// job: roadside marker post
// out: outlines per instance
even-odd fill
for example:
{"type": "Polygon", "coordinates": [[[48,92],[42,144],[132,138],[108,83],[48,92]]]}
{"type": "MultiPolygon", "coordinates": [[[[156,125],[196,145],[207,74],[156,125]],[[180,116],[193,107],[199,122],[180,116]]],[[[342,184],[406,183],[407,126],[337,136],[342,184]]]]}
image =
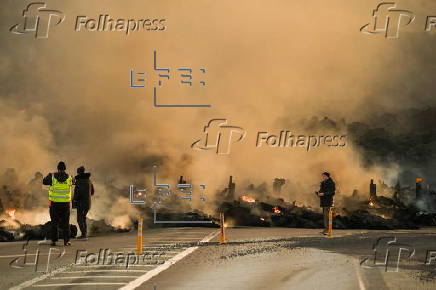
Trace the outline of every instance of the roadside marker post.
{"type": "Polygon", "coordinates": [[[143,252],[143,246],[142,248],[143,242],[143,218],[139,218],[138,221],[138,225],[137,242],[137,248],[136,253],[137,255],[141,255],[143,252]]]}
{"type": "Polygon", "coordinates": [[[330,238],[334,237],[333,236],[333,207],[331,207],[329,208],[328,217],[328,233],[327,237],[330,238]]]}
{"type": "Polygon", "coordinates": [[[223,244],[227,242],[226,240],[225,231],[225,227],[224,223],[225,223],[224,213],[220,213],[220,244],[223,244]]]}

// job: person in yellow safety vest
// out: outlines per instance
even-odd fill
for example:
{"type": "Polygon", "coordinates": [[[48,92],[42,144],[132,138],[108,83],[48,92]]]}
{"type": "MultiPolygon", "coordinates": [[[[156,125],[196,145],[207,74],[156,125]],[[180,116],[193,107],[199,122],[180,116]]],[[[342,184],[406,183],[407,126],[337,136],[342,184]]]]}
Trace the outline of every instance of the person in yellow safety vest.
{"type": "Polygon", "coordinates": [[[58,239],[58,227],[62,229],[63,238],[65,246],[70,246],[70,223],[69,225],[71,202],[71,196],[73,180],[66,172],[66,164],[62,161],[57,164],[57,173],[49,173],[43,180],[43,184],[49,186],[49,192],[48,197],[50,210],[49,210],[51,221],[51,234],[52,246],[55,246],[58,239]]]}

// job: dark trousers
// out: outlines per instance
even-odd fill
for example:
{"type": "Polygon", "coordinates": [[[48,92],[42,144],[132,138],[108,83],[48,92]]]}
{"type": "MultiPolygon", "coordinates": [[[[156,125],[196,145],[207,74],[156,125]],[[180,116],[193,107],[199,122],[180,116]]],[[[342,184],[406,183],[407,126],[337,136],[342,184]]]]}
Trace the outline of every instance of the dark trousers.
{"type": "Polygon", "coordinates": [[[87,236],[87,229],[86,216],[89,210],[89,208],[88,206],[80,205],[80,203],[77,207],[77,222],[79,226],[81,233],[82,236],[87,236]]]}
{"type": "Polygon", "coordinates": [[[323,213],[324,223],[324,227],[327,232],[328,229],[329,215],[329,211],[330,207],[323,207],[323,213]]]}
{"type": "Polygon", "coordinates": [[[51,232],[51,240],[55,243],[58,239],[58,227],[61,229],[63,237],[64,242],[68,242],[70,237],[70,227],[69,223],[70,215],[70,202],[52,202],[50,208],[50,215],[52,223],[51,222],[52,227],[51,232]]]}

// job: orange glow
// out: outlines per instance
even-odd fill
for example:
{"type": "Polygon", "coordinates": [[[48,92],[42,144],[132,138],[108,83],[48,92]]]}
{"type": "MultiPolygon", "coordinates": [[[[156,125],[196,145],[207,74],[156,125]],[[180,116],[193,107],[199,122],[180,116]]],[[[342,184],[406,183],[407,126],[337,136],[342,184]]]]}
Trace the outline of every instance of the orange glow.
{"type": "Polygon", "coordinates": [[[283,212],[277,207],[273,207],[272,211],[275,213],[280,214],[283,212]]]}
{"type": "Polygon", "coordinates": [[[12,208],[8,208],[10,209],[6,209],[5,212],[12,218],[16,217],[15,216],[16,209],[12,208]]]}
{"type": "Polygon", "coordinates": [[[367,204],[371,207],[375,207],[376,203],[375,204],[376,198],[373,196],[372,195],[369,199],[369,204],[367,204]]]}
{"type": "Polygon", "coordinates": [[[249,196],[243,195],[240,199],[245,202],[252,203],[256,202],[255,201],[255,200],[254,198],[249,196]]]}

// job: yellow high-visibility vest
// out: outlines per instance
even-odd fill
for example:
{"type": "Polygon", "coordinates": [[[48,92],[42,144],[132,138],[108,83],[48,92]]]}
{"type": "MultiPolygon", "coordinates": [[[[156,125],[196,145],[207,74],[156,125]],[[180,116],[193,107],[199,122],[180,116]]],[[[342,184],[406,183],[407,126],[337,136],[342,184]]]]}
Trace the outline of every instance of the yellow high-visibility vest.
{"type": "Polygon", "coordinates": [[[52,184],[49,188],[49,200],[53,202],[69,202],[71,201],[71,197],[72,179],[70,176],[63,182],[59,182],[54,176],[54,174],[52,174],[52,184]]]}

